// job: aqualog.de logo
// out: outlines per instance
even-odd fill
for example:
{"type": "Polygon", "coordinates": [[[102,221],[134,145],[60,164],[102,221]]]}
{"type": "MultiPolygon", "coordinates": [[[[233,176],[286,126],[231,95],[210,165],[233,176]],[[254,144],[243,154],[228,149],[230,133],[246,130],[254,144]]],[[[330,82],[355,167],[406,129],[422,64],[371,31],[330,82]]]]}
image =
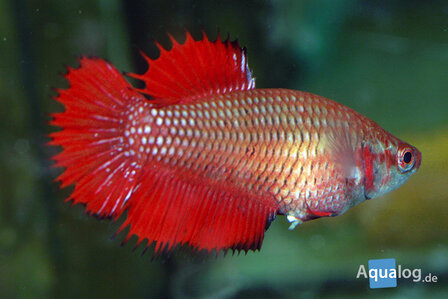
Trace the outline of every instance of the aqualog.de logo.
{"type": "Polygon", "coordinates": [[[356,278],[369,278],[370,288],[384,288],[397,287],[397,278],[399,279],[403,278],[408,279],[412,278],[412,282],[437,282],[437,276],[430,273],[423,278],[421,269],[413,269],[403,268],[399,264],[397,270],[396,264],[396,260],[393,258],[389,259],[374,259],[368,261],[368,272],[364,265],[360,265],[356,278]]]}

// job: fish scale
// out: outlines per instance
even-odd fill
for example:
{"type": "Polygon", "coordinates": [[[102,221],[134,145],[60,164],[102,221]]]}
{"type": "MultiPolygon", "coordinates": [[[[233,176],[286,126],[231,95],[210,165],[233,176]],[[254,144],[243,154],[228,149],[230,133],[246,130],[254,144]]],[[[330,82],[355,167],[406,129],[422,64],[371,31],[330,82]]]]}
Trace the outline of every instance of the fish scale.
{"type": "Polygon", "coordinates": [[[81,66],[65,74],[71,88],[59,91],[57,100],[65,106],[65,112],[54,114],[52,124],[63,128],[52,134],[51,145],[63,146],[63,151],[54,157],[57,165],[66,169],[58,178],[64,187],[75,183],[75,188],[68,200],[86,205],[86,211],[99,217],[119,218],[127,210],[126,217],[119,231],[129,227],[124,243],[133,235],[137,235],[138,243],[155,244],[154,252],[158,254],[186,244],[197,250],[260,250],[265,231],[277,215],[285,215],[293,228],[298,224],[319,217],[340,215],[356,204],[391,191],[405,182],[420,167],[421,155],[417,149],[393,136],[371,120],[351,109],[326,98],[305,92],[282,89],[256,89],[245,52],[236,42],[217,40],[211,43],[206,36],[197,42],[188,34],[184,45],[171,38],[173,45],[169,51],[162,48],[159,59],[151,60],[143,54],[150,67],[144,74],[126,74],[144,82],[146,87],[139,89],[131,86],[111,64],[97,58],[80,58],[81,66]]]}
{"type": "Polygon", "coordinates": [[[319,145],[320,140],[340,127],[344,122],[333,122],[333,115],[345,115],[350,120],[350,114],[341,106],[342,113],[334,106],[330,111],[330,115],[320,115],[321,108],[314,102],[314,111],[310,105],[312,101],[320,102],[317,98],[305,93],[294,92],[287,90],[255,90],[248,93],[239,92],[221,96],[217,99],[209,99],[210,105],[192,104],[173,105],[159,108],[151,106],[147,101],[143,101],[130,109],[129,120],[125,134],[129,138],[123,148],[129,147],[133,153],[139,153],[140,167],[160,162],[160,167],[174,168],[176,173],[210,179],[213,183],[225,182],[233,184],[232,188],[243,188],[249,191],[272,197],[282,206],[281,212],[285,214],[293,214],[302,218],[313,217],[308,207],[314,210],[337,212],[344,210],[344,203],[337,200],[347,192],[336,170],[332,172],[328,169],[331,159],[319,145]],[[336,199],[327,206],[326,198],[336,199]],[[328,117],[324,122],[319,121],[319,117],[328,117]],[[330,189],[324,187],[337,185],[340,187],[330,189]],[[172,131],[172,125],[177,125],[176,129],[172,131]],[[198,119],[201,114],[204,118],[198,119]]]}

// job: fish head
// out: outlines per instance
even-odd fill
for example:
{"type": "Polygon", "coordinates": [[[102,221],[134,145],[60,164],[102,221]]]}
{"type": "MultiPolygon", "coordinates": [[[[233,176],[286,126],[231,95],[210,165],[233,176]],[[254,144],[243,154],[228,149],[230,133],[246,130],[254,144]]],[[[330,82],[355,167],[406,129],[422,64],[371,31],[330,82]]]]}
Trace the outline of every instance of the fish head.
{"type": "Polygon", "coordinates": [[[379,141],[363,146],[364,174],[364,193],[366,199],[372,199],[383,195],[396,189],[402,185],[417,171],[421,164],[421,160],[422,156],[419,150],[415,147],[392,136],[390,136],[387,140],[379,141]]]}

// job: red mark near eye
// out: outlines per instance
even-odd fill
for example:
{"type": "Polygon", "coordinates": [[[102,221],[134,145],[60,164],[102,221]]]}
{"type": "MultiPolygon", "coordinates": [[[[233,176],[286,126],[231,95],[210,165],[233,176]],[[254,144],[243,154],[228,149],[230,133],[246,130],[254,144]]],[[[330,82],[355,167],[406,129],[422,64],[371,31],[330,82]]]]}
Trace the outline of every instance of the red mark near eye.
{"type": "Polygon", "coordinates": [[[363,146],[364,169],[365,173],[365,191],[368,192],[372,191],[375,188],[374,183],[373,161],[373,154],[370,150],[369,146],[365,146],[364,148],[363,146]]]}

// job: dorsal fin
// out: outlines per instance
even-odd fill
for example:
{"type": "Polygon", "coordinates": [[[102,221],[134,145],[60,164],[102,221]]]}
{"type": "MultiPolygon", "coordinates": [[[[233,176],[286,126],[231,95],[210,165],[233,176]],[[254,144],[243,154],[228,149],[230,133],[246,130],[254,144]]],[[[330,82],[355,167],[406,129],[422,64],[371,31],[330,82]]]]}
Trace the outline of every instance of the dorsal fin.
{"type": "Polygon", "coordinates": [[[228,39],[223,42],[219,34],[215,42],[210,41],[204,32],[202,40],[196,42],[187,31],[184,44],[180,44],[170,35],[172,43],[172,48],[168,50],[157,44],[160,50],[160,57],[153,60],[141,53],[150,66],[144,74],[127,73],[128,76],[141,80],[145,83],[145,88],[137,90],[140,92],[151,96],[156,101],[161,104],[185,103],[204,98],[205,96],[218,93],[225,93],[236,90],[247,90],[255,88],[255,81],[248,66],[245,48],[241,48],[237,41],[232,42],[228,39]]]}

